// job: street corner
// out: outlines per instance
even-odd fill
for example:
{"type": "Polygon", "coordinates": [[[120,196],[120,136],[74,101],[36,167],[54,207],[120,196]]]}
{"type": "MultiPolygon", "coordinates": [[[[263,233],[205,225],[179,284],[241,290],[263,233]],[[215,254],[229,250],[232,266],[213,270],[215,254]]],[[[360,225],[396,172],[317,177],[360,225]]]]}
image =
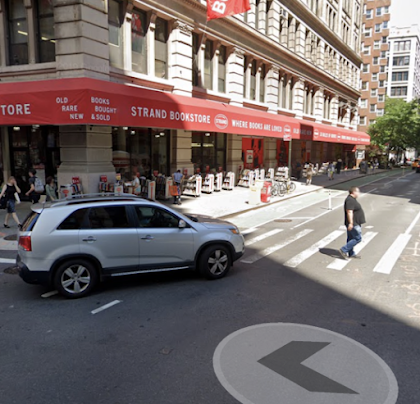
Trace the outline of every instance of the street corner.
{"type": "Polygon", "coordinates": [[[398,396],[398,383],[391,369],[378,355],[363,345],[345,336],[328,330],[306,325],[282,323],[256,325],[241,329],[229,335],[217,346],[213,359],[214,370],[219,381],[226,390],[242,404],[396,404],[398,396]]]}

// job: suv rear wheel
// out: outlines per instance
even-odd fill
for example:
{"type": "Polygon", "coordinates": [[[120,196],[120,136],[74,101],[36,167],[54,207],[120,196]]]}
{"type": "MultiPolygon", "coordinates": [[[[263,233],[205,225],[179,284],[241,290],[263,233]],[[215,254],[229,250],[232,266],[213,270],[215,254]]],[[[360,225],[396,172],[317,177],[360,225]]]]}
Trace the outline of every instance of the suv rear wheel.
{"type": "Polygon", "coordinates": [[[230,252],[228,248],[222,245],[211,245],[204,250],[200,257],[199,262],[199,269],[201,274],[208,279],[218,279],[224,277],[228,272],[231,266],[231,261],[230,252]]]}
{"type": "Polygon", "coordinates": [[[89,294],[96,285],[98,281],[98,276],[97,271],[94,265],[88,261],[83,259],[73,259],[67,261],[60,265],[55,274],[54,279],[54,286],[59,292],[59,293],[68,298],[79,298],[89,294]]]}

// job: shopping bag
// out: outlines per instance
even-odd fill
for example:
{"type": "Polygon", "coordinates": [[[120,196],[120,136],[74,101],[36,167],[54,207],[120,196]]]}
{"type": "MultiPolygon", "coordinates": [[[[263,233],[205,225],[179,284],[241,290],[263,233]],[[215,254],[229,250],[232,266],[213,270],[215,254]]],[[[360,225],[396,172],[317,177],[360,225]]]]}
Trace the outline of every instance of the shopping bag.
{"type": "Polygon", "coordinates": [[[0,209],[6,209],[7,207],[7,200],[5,196],[3,196],[0,200],[0,209]]]}
{"type": "Polygon", "coordinates": [[[16,191],[14,194],[14,195],[16,202],[16,204],[20,204],[21,202],[19,195],[16,191]]]}
{"type": "Polygon", "coordinates": [[[179,187],[176,185],[171,185],[173,186],[169,186],[169,189],[170,195],[176,197],[174,196],[178,196],[180,195],[179,192],[179,187]]]}

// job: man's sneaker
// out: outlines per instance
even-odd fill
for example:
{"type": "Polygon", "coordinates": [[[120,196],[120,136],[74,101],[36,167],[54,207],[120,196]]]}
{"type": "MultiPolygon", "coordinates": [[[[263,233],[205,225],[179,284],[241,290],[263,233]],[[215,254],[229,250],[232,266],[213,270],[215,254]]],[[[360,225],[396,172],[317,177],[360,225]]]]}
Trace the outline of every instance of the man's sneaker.
{"type": "Polygon", "coordinates": [[[349,260],[349,257],[345,254],[347,253],[345,253],[340,249],[338,250],[341,256],[344,260],[349,260]]]}
{"type": "Polygon", "coordinates": [[[355,254],[351,256],[350,257],[350,258],[355,259],[361,259],[361,256],[356,254],[355,254]]]}

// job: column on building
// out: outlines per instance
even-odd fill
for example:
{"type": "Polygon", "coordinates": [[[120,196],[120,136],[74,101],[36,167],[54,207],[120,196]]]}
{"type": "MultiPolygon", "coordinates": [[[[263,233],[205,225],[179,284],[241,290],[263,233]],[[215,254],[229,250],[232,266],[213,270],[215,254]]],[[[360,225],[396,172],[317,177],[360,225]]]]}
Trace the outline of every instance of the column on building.
{"type": "Polygon", "coordinates": [[[74,176],[78,176],[82,184],[84,193],[94,193],[98,192],[98,186],[101,175],[107,175],[109,183],[115,181],[115,169],[112,163],[112,128],[107,126],[77,125],[71,126],[60,126],[59,130],[60,138],[60,152],[61,162],[58,172],[58,181],[61,185],[71,183],[74,176]]]}
{"type": "Polygon", "coordinates": [[[247,13],[247,23],[251,26],[255,28],[256,24],[257,16],[257,11],[256,0],[250,0],[250,9],[247,13]]]}
{"type": "Polygon", "coordinates": [[[191,146],[192,138],[192,131],[177,130],[173,130],[171,133],[171,172],[176,172],[179,168],[182,172],[186,169],[191,176],[194,172],[194,167],[192,163],[192,150],[191,146]]]}
{"type": "Polygon", "coordinates": [[[243,50],[238,48],[231,48],[229,50],[227,74],[227,83],[226,90],[228,95],[231,99],[231,105],[242,106],[243,101],[244,85],[244,75],[245,55],[243,50]]]}
{"type": "Polygon", "coordinates": [[[260,0],[257,7],[256,8],[256,28],[257,26],[259,32],[266,34],[266,27],[267,9],[266,11],[267,4],[267,0],[260,0]]]}
{"type": "Polygon", "coordinates": [[[279,67],[275,66],[272,66],[267,73],[266,80],[266,93],[265,102],[269,107],[268,112],[277,113],[279,102],[279,67]]]}
{"type": "Polygon", "coordinates": [[[171,79],[174,85],[173,93],[187,96],[191,96],[192,92],[192,74],[193,42],[192,35],[193,27],[180,21],[174,21],[173,28],[171,34],[171,79]]]}
{"type": "Polygon", "coordinates": [[[345,108],[345,115],[343,119],[343,123],[347,129],[350,125],[351,107],[352,106],[348,105],[345,108]]]}
{"type": "Polygon", "coordinates": [[[37,29],[35,25],[35,15],[34,2],[29,0],[24,2],[26,9],[27,19],[28,41],[28,58],[29,64],[36,64],[37,48],[35,40],[37,29]]]}
{"type": "Polygon", "coordinates": [[[100,2],[70,2],[66,0],[56,0],[54,3],[54,13],[56,44],[56,55],[57,77],[78,77],[82,76],[96,78],[105,80],[109,80],[109,48],[108,19],[104,4],[100,5],[100,2]]]}
{"type": "Polygon", "coordinates": [[[323,88],[319,88],[315,90],[314,105],[314,114],[313,114],[315,117],[317,122],[322,122],[324,113],[324,90],[323,88]]]}
{"type": "Polygon", "coordinates": [[[297,118],[302,118],[303,116],[304,111],[305,93],[305,81],[303,78],[299,78],[296,82],[294,86],[294,93],[292,109],[295,113],[297,118]]]}
{"type": "Polygon", "coordinates": [[[148,54],[147,57],[147,74],[150,76],[154,76],[155,72],[155,39],[156,21],[157,15],[154,11],[150,15],[149,26],[147,32],[146,41],[148,54]]]}
{"type": "Polygon", "coordinates": [[[296,54],[302,57],[305,57],[306,34],[306,29],[303,24],[299,23],[295,23],[297,24],[296,28],[295,43],[295,47],[294,49],[296,54]]]}
{"type": "Polygon", "coordinates": [[[333,125],[337,125],[338,121],[339,100],[339,99],[338,95],[334,95],[331,100],[330,119],[332,121],[333,125]]]}
{"type": "Polygon", "coordinates": [[[316,60],[317,67],[323,69],[327,67],[325,61],[326,63],[325,46],[325,42],[321,40],[317,49],[316,60]]]}
{"type": "Polygon", "coordinates": [[[295,50],[296,36],[296,25],[297,23],[295,18],[291,16],[289,16],[288,23],[288,41],[287,46],[289,50],[294,51],[295,50]]]}
{"type": "Polygon", "coordinates": [[[276,1],[272,1],[269,9],[267,15],[267,30],[266,35],[271,39],[277,42],[280,42],[280,29],[279,31],[280,23],[280,17],[281,19],[280,12],[281,8],[280,3],[276,1]]]}
{"type": "Polygon", "coordinates": [[[244,164],[242,160],[242,137],[238,135],[234,134],[227,134],[226,165],[227,171],[231,171],[238,175],[239,171],[239,167],[244,168],[244,164]]]}

